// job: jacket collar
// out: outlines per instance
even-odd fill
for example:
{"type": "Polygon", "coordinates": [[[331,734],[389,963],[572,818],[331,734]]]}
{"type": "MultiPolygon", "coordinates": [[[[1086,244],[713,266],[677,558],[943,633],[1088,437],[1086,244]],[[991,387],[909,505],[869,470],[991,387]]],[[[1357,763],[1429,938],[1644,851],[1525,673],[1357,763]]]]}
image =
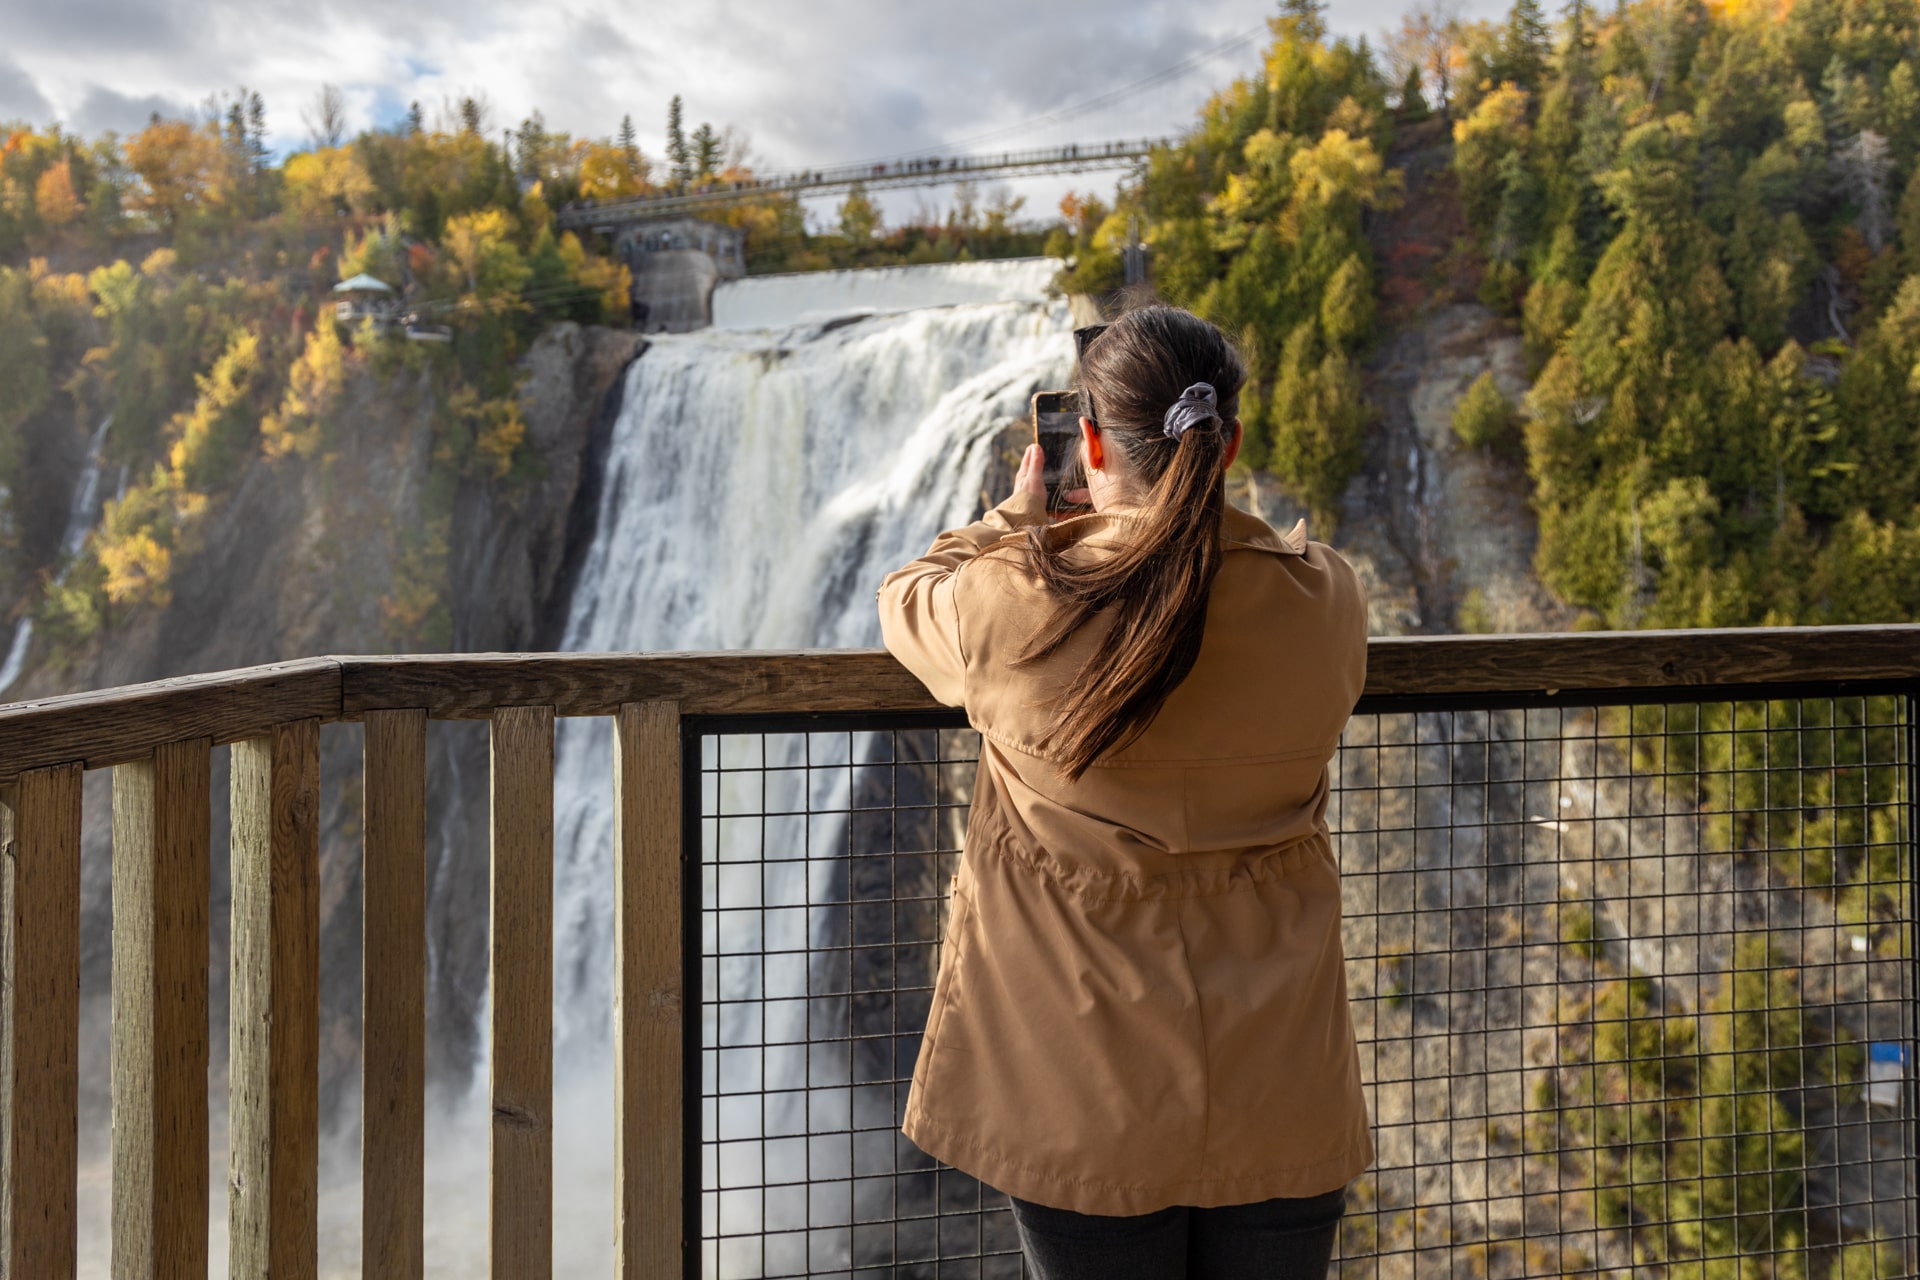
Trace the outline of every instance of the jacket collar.
{"type": "MultiPolygon", "coordinates": [[[[1305,555],[1308,539],[1305,518],[1299,519],[1288,532],[1282,534],[1259,517],[1228,502],[1222,516],[1222,541],[1225,549],[1251,549],[1286,555],[1305,555]]],[[[1123,539],[1126,517],[1119,513],[1092,512],[1059,521],[1053,527],[1064,540],[1091,546],[1116,545],[1123,539]]]]}

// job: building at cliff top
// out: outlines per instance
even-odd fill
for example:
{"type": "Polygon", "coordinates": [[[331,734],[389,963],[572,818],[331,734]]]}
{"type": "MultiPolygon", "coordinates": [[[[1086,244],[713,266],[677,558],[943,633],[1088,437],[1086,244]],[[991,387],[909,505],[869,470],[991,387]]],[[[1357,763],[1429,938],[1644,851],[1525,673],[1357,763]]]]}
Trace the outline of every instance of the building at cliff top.
{"type": "Polygon", "coordinates": [[[719,282],[745,276],[745,231],[687,216],[671,216],[625,224],[615,235],[614,251],[631,269],[634,327],[645,333],[688,332],[711,324],[713,290],[719,282]]]}

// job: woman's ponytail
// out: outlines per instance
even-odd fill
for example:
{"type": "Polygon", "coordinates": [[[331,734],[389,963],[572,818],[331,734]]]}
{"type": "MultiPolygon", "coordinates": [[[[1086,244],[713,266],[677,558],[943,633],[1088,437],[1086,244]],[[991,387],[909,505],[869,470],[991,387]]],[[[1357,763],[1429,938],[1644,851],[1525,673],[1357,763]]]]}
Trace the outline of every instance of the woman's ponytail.
{"type": "Polygon", "coordinates": [[[1091,656],[1058,701],[1043,741],[1069,781],[1077,778],[1100,756],[1134,741],[1193,667],[1201,646],[1211,588],[1221,564],[1220,526],[1225,504],[1224,455],[1246,369],[1229,341],[1216,327],[1185,310],[1155,305],[1124,314],[1089,344],[1082,357],[1079,379],[1083,408],[1109,446],[1121,449],[1146,492],[1130,523],[1126,544],[1111,556],[1075,562],[1045,528],[1031,528],[1026,536],[1029,564],[1061,604],[1013,662],[1025,666],[1054,653],[1087,619],[1110,610],[1113,625],[1100,652],[1091,656]]]}

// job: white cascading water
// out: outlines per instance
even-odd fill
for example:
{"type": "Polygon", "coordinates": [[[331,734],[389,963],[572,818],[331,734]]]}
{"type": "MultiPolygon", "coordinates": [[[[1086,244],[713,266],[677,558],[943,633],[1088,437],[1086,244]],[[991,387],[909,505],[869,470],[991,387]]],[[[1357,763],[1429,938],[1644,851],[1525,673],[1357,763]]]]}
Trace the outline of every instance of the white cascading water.
{"type": "MultiPolygon", "coordinates": [[[[90,438],[87,456],[70,502],[69,517],[63,532],[58,569],[52,584],[60,586],[94,525],[99,499],[99,481],[104,462],[103,449],[112,419],[108,414],[90,438]]],[[[0,660],[0,693],[4,693],[20,677],[34,632],[32,615],[23,615],[18,621],[4,660],[0,660]]]]}
{"type": "MultiPolygon", "coordinates": [[[[876,646],[880,639],[874,597],[880,578],[974,513],[996,433],[1026,411],[1033,390],[1063,385],[1073,358],[1067,305],[1044,296],[1058,261],[1037,259],[736,281],[716,293],[715,316],[734,326],[658,337],[628,372],[622,411],[612,433],[595,535],[577,582],[563,647],[581,652],[876,646]]],[[[611,1264],[612,753],[607,723],[562,721],[556,772],[556,1258],[566,1275],[599,1272],[611,1264]]],[[[707,955],[807,947],[811,905],[830,893],[831,860],[806,858],[806,818],[720,826],[717,862],[752,861],[738,879],[707,873],[726,898],[707,955]]],[[[805,1041],[806,1000],[759,1000],[781,987],[805,994],[805,954],[785,954],[744,966],[738,990],[727,966],[707,965],[704,999],[752,997],[716,1023],[709,1003],[706,1045],[805,1041]]],[[[728,1168],[707,1174],[730,1186],[835,1176],[819,1162],[783,1168],[780,1144],[751,1141],[792,1128],[805,1080],[755,1079],[749,1106],[708,1115],[731,1143],[728,1168]]],[[[709,1190],[702,1206],[709,1233],[721,1218],[727,1235],[758,1230],[750,1195],[723,1203],[709,1190]]],[[[850,770],[817,770],[805,810],[842,808],[850,770]]],[[[742,809],[761,809],[757,777],[751,797],[742,809]]],[[[723,1274],[710,1252],[705,1274],[723,1274]]],[[[748,1275],[728,1260],[725,1275],[748,1275]]]]}

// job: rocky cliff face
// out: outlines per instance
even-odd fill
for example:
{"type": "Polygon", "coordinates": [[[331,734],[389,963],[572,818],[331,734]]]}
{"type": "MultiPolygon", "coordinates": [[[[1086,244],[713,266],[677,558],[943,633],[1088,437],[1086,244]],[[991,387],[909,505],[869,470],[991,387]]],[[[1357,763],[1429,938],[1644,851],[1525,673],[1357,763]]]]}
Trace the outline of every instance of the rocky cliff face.
{"type": "Polygon", "coordinates": [[[1528,502],[1528,480],[1520,457],[1465,446],[1452,431],[1452,413],[1462,394],[1481,373],[1490,371],[1508,400],[1518,403],[1527,388],[1520,338],[1491,311],[1479,303],[1453,302],[1392,333],[1376,352],[1368,368],[1370,392],[1380,417],[1370,438],[1366,463],[1347,489],[1335,541],[1367,578],[1374,634],[1553,631],[1570,628],[1576,613],[1542,588],[1531,569],[1538,529],[1528,502]]]}
{"type": "MultiPolygon", "coordinates": [[[[396,389],[363,377],[349,384],[349,429],[330,460],[256,460],[207,517],[198,549],[176,561],[169,606],[141,610],[100,633],[78,653],[37,654],[9,696],[23,698],[326,653],[389,652],[395,650],[394,597],[420,588],[418,513],[434,480],[427,421],[396,389]]],[[[530,464],[511,481],[463,480],[453,496],[440,586],[455,648],[465,651],[524,650],[549,645],[565,615],[571,549],[591,532],[599,462],[619,401],[623,371],[645,346],[638,334],[562,323],[547,331],[526,358],[522,399],[530,464]]],[[[434,724],[429,739],[431,1073],[457,1085],[475,1059],[474,1017],[486,984],[486,725],[434,724]]],[[[322,740],[322,1091],[327,1115],[352,1105],[348,1083],[358,1053],[361,740],[357,724],[327,727],[322,740]]],[[[105,1113],[110,942],[110,773],[87,775],[82,979],[86,1010],[82,1060],[91,1114],[105,1113]]],[[[212,960],[216,1075],[225,1069],[228,898],[225,857],[227,750],[215,750],[212,960]]]]}

